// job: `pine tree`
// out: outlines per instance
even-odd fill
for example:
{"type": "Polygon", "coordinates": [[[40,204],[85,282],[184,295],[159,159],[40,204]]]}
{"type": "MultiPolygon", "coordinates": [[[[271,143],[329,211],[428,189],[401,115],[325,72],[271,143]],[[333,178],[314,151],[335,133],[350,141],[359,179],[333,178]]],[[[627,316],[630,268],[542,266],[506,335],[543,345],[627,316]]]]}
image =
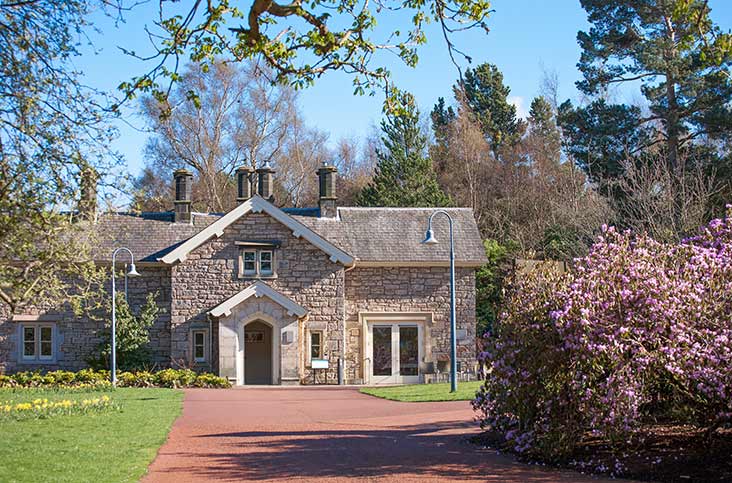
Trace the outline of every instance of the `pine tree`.
{"type": "Polygon", "coordinates": [[[494,65],[485,62],[474,69],[476,70],[467,69],[462,84],[463,89],[458,85],[453,88],[458,99],[464,95],[467,104],[478,119],[483,133],[493,150],[496,154],[502,146],[510,146],[516,143],[521,137],[525,128],[524,123],[517,118],[516,107],[507,100],[511,89],[503,83],[503,73],[494,65]]]}
{"type": "Polygon", "coordinates": [[[558,128],[554,111],[548,101],[543,97],[537,97],[532,101],[529,113],[528,126],[528,135],[525,143],[529,148],[529,153],[535,163],[550,164],[559,164],[561,157],[561,134],[558,128]]]}
{"type": "Polygon", "coordinates": [[[635,119],[638,124],[652,126],[660,123],[662,128],[652,142],[664,142],[670,168],[683,171],[683,160],[679,152],[683,147],[703,137],[722,140],[732,135],[732,80],[728,72],[732,66],[732,35],[721,31],[712,21],[707,0],[580,0],[593,27],[587,32],[579,32],[578,39],[582,52],[578,66],[585,79],[576,84],[580,90],[590,96],[603,95],[612,84],[640,83],[642,93],[648,101],[651,115],[635,119]]]}
{"type": "Polygon", "coordinates": [[[377,150],[377,163],[376,172],[371,182],[359,194],[356,199],[356,204],[362,206],[412,207],[425,206],[443,207],[451,204],[449,197],[440,188],[430,159],[426,156],[427,140],[420,128],[420,117],[413,98],[410,94],[402,94],[399,99],[402,115],[390,115],[381,122],[383,148],[377,150]]]}

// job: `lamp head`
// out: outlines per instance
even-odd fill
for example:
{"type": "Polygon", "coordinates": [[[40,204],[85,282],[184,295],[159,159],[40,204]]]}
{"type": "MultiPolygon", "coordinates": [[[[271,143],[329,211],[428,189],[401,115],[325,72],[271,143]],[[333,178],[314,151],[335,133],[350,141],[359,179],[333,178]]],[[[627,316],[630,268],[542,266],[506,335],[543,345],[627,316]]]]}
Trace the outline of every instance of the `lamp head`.
{"type": "Polygon", "coordinates": [[[422,242],[423,244],[432,245],[438,244],[438,242],[434,235],[433,229],[429,228],[426,233],[425,238],[422,242]]]}
{"type": "Polygon", "coordinates": [[[139,277],[141,276],[139,272],[136,269],[134,262],[131,262],[129,270],[127,274],[127,277],[134,278],[139,277]]]}

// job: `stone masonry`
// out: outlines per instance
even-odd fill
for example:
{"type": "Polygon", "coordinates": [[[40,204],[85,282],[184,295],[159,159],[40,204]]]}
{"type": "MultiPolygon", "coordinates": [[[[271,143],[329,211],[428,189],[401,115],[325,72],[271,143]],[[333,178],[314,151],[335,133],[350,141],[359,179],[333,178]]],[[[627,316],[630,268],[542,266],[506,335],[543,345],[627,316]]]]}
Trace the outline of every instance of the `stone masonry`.
{"type": "MultiPolygon", "coordinates": [[[[362,344],[363,328],[359,320],[359,312],[373,312],[432,313],[432,324],[425,328],[425,338],[430,348],[424,359],[423,363],[435,363],[449,360],[450,334],[449,291],[449,269],[445,267],[387,267],[362,268],[357,268],[346,273],[346,296],[348,339],[347,348],[348,380],[359,381],[364,379],[362,363],[364,357],[362,344]]],[[[456,326],[466,331],[466,337],[458,343],[458,358],[462,363],[471,364],[475,359],[474,347],[475,327],[475,277],[473,269],[457,267],[456,272],[456,326]]]]}
{"type": "MultiPolygon", "coordinates": [[[[249,213],[227,228],[220,238],[211,240],[190,253],[186,261],[174,267],[172,272],[171,347],[171,357],[176,360],[187,360],[190,349],[190,332],[193,327],[208,327],[207,312],[223,301],[249,286],[255,279],[238,277],[239,249],[234,242],[252,240],[268,240],[280,244],[275,254],[275,277],[261,279],[273,288],[309,310],[305,330],[323,330],[326,335],[325,355],[335,362],[340,356],[342,336],[343,278],[343,267],[330,261],[328,255],[306,241],[294,237],[288,228],[265,214],[249,213]]],[[[337,366],[332,365],[327,378],[332,382],[337,380],[337,366]]],[[[308,368],[304,367],[301,374],[305,381],[312,377],[308,368]]],[[[214,344],[214,372],[219,369],[215,364],[220,359],[214,344]]],[[[217,330],[221,336],[221,326],[217,330]]]]}
{"type": "MultiPolygon", "coordinates": [[[[345,383],[362,383],[366,379],[363,314],[425,314],[421,368],[444,366],[449,359],[449,272],[444,259],[416,261],[410,266],[400,266],[399,262],[384,262],[385,266],[363,263],[356,257],[352,267],[332,261],[330,255],[303,238],[294,237],[292,230],[263,211],[247,213],[224,229],[220,238],[213,237],[188,253],[184,261],[165,265],[154,250],[137,266],[143,277],[129,280],[129,301],[134,312],[140,309],[148,293],[156,293],[161,312],[151,332],[151,352],[157,366],[190,367],[200,371],[210,371],[232,379],[241,376],[243,333],[244,324],[257,320],[272,326],[275,345],[274,384],[313,383],[307,344],[310,331],[323,331],[323,356],[330,361],[329,369],[318,377],[319,382],[337,383],[338,379],[338,360],[342,358],[345,344],[345,383]],[[290,315],[282,305],[264,296],[248,298],[232,309],[230,314],[217,318],[208,315],[213,308],[252,285],[258,279],[308,312],[305,316],[290,315]],[[267,277],[239,277],[240,247],[237,243],[264,243],[274,247],[274,275],[267,277]],[[200,364],[193,361],[192,330],[204,330],[207,334],[207,361],[200,364]]],[[[95,317],[76,317],[69,308],[25,308],[12,317],[0,303],[0,373],[24,370],[80,369],[87,366],[87,360],[96,354],[108,331],[109,314],[99,314],[95,317]],[[21,320],[40,320],[55,323],[56,356],[53,361],[30,364],[20,360],[21,320]]],[[[457,325],[463,335],[458,342],[458,359],[469,367],[475,359],[475,256],[471,266],[456,269],[456,299],[457,325]]],[[[157,230],[172,239],[178,223],[148,221],[145,226],[159,226],[157,230]]],[[[314,226],[338,228],[338,218],[314,226]]],[[[349,233],[334,234],[332,239],[346,239],[349,233]]],[[[191,236],[185,226],[179,242],[191,236]]],[[[119,291],[124,289],[122,276],[117,279],[119,291]]],[[[376,239],[370,253],[380,247],[376,239]]],[[[128,243],[117,236],[115,244],[128,243]]],[[[328,240],[328,232],[317,233],[328,240]]],[[[166,246],[155,248],[164,254],[166,246]]],[[[145,233],[132,234],[144,237],[145,233]]]]}

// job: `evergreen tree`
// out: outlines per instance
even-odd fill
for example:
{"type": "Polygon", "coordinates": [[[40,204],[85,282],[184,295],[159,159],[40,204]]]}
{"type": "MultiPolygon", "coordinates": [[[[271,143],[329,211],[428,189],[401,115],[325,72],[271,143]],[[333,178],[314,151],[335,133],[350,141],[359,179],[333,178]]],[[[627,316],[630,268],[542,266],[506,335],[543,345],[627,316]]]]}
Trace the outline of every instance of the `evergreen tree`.
{"type": "Polygon", "coordinates": [[[372,180],[359,194],[356,199],[356,204],[360,206],[385,206],[394,207],[405,206],[409,207],[426,206],[450,206],[450,199],[440,188],[430,159],[426,156],[427,140],[420,128],[419,112],[415,105],[414,98],[409,94],[402,94],[399,98],[401,115],[389,115],[381,123],[383,148],[377,149],[377,163],[375,175],[372,180]]]}
{"type": "Polygon", "coordinates": [[[478,66],[475,70],[467,69],[462,84],[462,90],[459,85],[454,87],[455,93],[458,99],[464,95],[465,101],[479,121],[483,134],[496,154],[502,146],[510,146],[516,143],[521,137],[525,128],[524,123],[516,116],[516,107],[507,100],[511,89],[503,83],[503,75],[495,65],[485,63],[478,66]]]}
{"type": "Polygon", "coordinates": [[[529,155],[535,163],[539,163],[546,164],[550,163],[555,165],[560,163],[561,158],[561,134],[557,125],[556,118],[553,108],[544,97],[537,97],[532,101],[529,113],[528,126],[528,135],[525,143],[529,149],[529,155]]]}
{"type": "Polygon", "coordinates": [[[671,169],[683,170],[683,159],[679,152],[686,144],[702,138],[725,139],[732,133],[732,81],[728,72],[732,66],[732,35],[722,32],[712,21],[707,0],[580,0],[592,26],[589,32],[579,32],[578,39],[582,52],[578,67],[585,78],[576,84],[583,93],[593,96],[605,93],[610,85],[640,82],[642,94],[648,99],[651,115],[645,116],[636,115],[636,123],[646,125],[661,125],[660,136],[654,137],[652,143],[663,142],[671,169]]]}
{"type": "Polygon", "coordinates": [[[623,173],[623,162],[638,155],[643,146],[648,145],[652,139],[652,133],[637,122],[641,116],[640,109],[634,106],[609,104],[603,99],[599,99],[584,107],[575,107],[568,100],[559,107],[558,119],[563,131],[565,149],[577,166],[583,169],[590,179],[597,184],[605,195],[609,195],[608,186],[623,173]]]}
{"type": "Polygon", "coordinates": [[[448,170],[449,158],[450,127],[457,117],[456,113],[452,106],[446,106],[445,99],[440,97],[434,107],[430,115],[432,129],[435,143],[429,147],[429,154],[438,177],[438,180],[444,188],[445,182],[444,178],[448,170]]]}
{"type": "Polygon", "coordinates": [[[431,122],[436,144],[439,146],[443,147],[447,144],[448,130],[449,124],[457,118],[456,114],[452,106],[446,106],[445,100],[443,97],[439,97],[430,115],[431,122]]]}

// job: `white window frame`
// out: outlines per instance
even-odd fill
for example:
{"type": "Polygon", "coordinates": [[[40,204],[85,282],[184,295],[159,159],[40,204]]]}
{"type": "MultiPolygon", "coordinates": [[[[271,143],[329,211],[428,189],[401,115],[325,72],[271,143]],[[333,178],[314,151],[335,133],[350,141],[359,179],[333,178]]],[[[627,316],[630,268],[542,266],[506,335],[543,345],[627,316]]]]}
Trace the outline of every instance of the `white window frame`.
{"type": "Polygon", "coordinates": [[[239,252],[239,278],[276,278],[276,249],[271,247],[264,248],[260,248],[242,247],[239,252]],[[245,269],[245,258],[247,253],[254,253],[254,271],[245,269]],[[262,269],[262,255],[266,253],[270,255],[270,260],[264,262],[269,262],[271,267],[269,271],[265,272],[262,269]]]}
{"type": "Polygon", "coordinates": [[[19,347],[20,361],[28,363],[52,363],[56,361],[56,353],[57,337],[56,324],[49,322],[24,322],[20,324],[19,333],[19,347]],[[25,348],[26,343],[25,332],[27,328],[32,328],[34,333],[34,352],[32,356],[26,355],[25,348]],[[51,346],[51,355],[42,355],[42,342],[50,342],[51,346]],[[50,341],[42,340],[42,335],[43,329],[50,329],[51,333],[51,337],[50,341]]]}
{"type": "Polygon", "coordinates": [[[191,329],[191,358],[194,363],[207,363],[209,359],[208,334],[208,329],[191,329]],[[203,338],[203,357],[196,357],[196,334],[202,334],[203,338]]]}
{"type": "Polygon", "coordinates": [[[263,276],[270,276],[274,275],[274,250],[259,250],[258,255],[258,272],[263,276]],[[265,272],[262,267],[265,262],[268,262],[270,266],[269,271],[265,272]],[[269,254],[269,260],[267,261],[263,260],[263,255],[269,254]]]}
{"type": "Polygon", "coordinates": [[[319,356],[314,359],[324,359],[324,331],[319,329],[309,330],[308,345],[308,358],[310,362],[313,360],[312,354],[313,342],[313,335],[318,333],[319,337],[319,356]]]}
{"type": "Polygon", "coordinates": [[[242,266],[241,275],[245,277],[252,276],[256,276],[258,272],[258,255],[257,250],[246,249],[242,249],[240,255],[242,266]],[[250,270],[247,270],[246,263],[252,263],[254,268],[250,270]],[[253,260],[246,260],[247,254],[253,254],[253,260]]]}

